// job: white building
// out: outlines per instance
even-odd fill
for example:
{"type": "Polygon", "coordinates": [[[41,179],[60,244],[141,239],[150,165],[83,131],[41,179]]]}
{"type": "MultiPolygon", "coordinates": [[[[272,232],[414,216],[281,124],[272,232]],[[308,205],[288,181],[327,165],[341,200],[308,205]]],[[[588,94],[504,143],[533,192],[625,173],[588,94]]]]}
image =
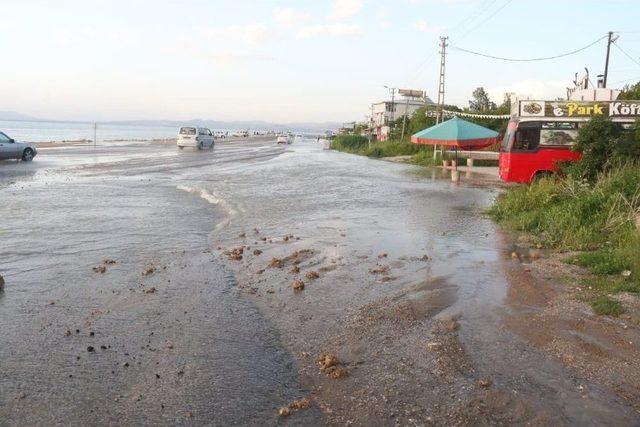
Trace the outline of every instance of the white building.
{"type": "Polygon", "coordinates": [[[385,101],[371,104],[371,122],[373,129],[373,133],[377,136],[378,140],[386,140],[389,132],[389,123],[404,116],[411,117],[418,109],[428,105],[434,105],[433,101],[428,97],[420,98],[407,97],[403,99],[401,98],[394,101],[385,101]]]}

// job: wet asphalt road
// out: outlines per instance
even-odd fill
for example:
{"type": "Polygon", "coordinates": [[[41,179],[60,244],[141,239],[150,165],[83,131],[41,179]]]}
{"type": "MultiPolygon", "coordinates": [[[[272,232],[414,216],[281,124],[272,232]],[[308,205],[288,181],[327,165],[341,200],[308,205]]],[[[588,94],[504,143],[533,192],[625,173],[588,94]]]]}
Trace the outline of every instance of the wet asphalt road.
{"type": "MultiPolygon", "coordinates": [[[[299,141],[286,148],[264,140],[220,144],[211,152],[178,151],[174,146],[136,144],[105,147],[43,150],[33,163],[0,162],[0,218],[10,218],[0,223],[0,272],[8,283],[0,301],[0,421],[6,425],[59,424],[232,424],[255,425],[284,423],[315,425],[329,422],[316,406],[284,420],[277,417],[276,408],[313,393],[299,375],[299,351],[321,349],[363,305],[404,291],[414,310],[428,316],[462,315],[460,339],[480,373],[492,377],[498,386],[530,401],[534,410],[546,411],[563,424],[633,424],[636,414],[596,384],[581,393],[583,383],[500,328],[500,313],[509,285],[501,268],[507,249],[492,222],[481,213],[497,195],[497,190],[453,185],[439,172],[325,151],[313,141],[299,141]],[[238,290],[238,279],[265,264],[271,256],[282,257],[305,247],[315,247],[322,262],[335,262],[339,268],[326,274],[330,285],[311,287],[301,296],[293,296],[281,277],[265,275],[261,285],[277,288],[270,300],[257,300],[238,290]],[[254,227],[264,236],[296,235],[303,239],[291,245],[265,243],[263,257],[230,269],[217,249],[238,245],[238,235],[251,234],[254,227]],[[384,251],[396,279],[382,287],[368,272],[384,251]],[[445,284],[435,289],[415,284],[436,279],[445,284]],[[410,261],[428,253],[430,262],[410,261]],[[93,267],[105,267],[105,273],[94,272],[93,267]]],[[[365,407],[358,421],[392,425],[397,421],[380,419],[365,407]]],[[[414,403],[429,400],[397,378],[396,386],[415,395],[414,403]]],[[[345,397],[342,410],[349,413],[350,403],[345,397]]],[[[351,381],[359,387],[356,373],[351,381]]]]}
{"type": "MultiPolygon", "coordinates": [[[[209,254],[208,233],[224,220],[225,212],[177,188],[185,171],[223,167],[230,164],[258,162],[280,155],[283,149],[272,144],[249,143],[219,147],[212,152],[179,152],[172,146],[129,146],[43,150],[32,164],[4,162],[0,165],[0,216],[9,220],[0,225],[0,272],[8,283],[0,301],[0,425],[176,424],[205,421],[219,425],[272,423],[277,420],[276,409],[305,394],[297,382],[294,360],[280,347],[277,333],[235,289],[234,278],[209,254]],[[152,275],[141,275],[149,265],[157,269],[152,275]],[[106,266],[105,274],[93,272],[95,266],[106,266]],[[117,263],[104,265],[109,258],[117,263]]],[[[310,409],[296,420],[318,420],[318,412],[310,409]]]]}

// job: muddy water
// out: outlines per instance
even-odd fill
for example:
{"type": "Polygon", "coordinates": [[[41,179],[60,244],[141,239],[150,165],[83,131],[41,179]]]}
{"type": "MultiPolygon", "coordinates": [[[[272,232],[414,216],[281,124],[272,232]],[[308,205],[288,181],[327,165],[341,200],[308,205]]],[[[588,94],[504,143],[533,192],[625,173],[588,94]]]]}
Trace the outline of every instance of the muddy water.
{"type": "Polygon", "coordinates": [[[344,423],[369,424],[536,422],[540,424],[634,424],[636,415],[607,391],[578,380],[501,327],[508,284],[503,272],[506,250],[492,222],[481,213],[497,195],[497,190],[453,184],[439,172],[325,151],[315,142],[299,141],[286,148],[258,141],[244,144],[221,144],[212,152],[179,152],[172,147],[142,145],[45,151],[30,165],[3,163],[0,172],[0,217],[12,219],[0,225],[0,270],[8,284],[0,302],[0,417],[12,423],[154,423],[276,424],[276,408],[298,397],[311,396],[313,409],[297,412],[287,421],[304,424],[344,423]],[[322,351],[336,352],[350,373],[346,380],[334,381],[319,373],[314,358],[322,351]],[[456,334],[437,332],[438,321],[458,317],[456,334]],[[243,245],[247,247],[241,261],[230,261],[223,251],[243,245]],[[445,344],[445,351],[435,356],[424,349],[433,339],[445,344]],[[476,387],[479,378],[490,378],[495,385],[489,393],[476,387]],[[306,281],[305,292],[293,293],[290,284],[296,277],[306,281]],[[284,269],[267,268],[272,256],[286,260],[284,269]],[[296,274],[291,255],[305,249],[296,274]],[[320,279],[310,281],[303,276],[309,270],[319,271],[320,279]],[[95,266],[106,266],[105,274],[92,272],[95,266]],[[155,272],[141,275],[151,265],[155,272]]]}

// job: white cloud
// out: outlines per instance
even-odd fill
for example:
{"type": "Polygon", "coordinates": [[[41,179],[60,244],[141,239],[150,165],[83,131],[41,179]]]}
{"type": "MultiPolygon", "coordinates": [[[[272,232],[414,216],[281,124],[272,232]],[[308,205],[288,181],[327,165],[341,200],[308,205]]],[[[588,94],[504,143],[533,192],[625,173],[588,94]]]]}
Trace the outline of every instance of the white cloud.
{"type": "Polygon", "coordinates": [[[339,37],[354,36],[363,34],[362,28],[358,25],[338,23],[333,24],[317,25],[303,28],[298,31],[297,36],[300,38],[305,38],[324,35],[339,37]]]}
{"type": "Polygon", "coordinates": [[[442,27],[433,26],[429,25],[426,21],[422,20],[417,22],[413,25],[414,29],[418,30],[418,31],[426,33],[437,33],[442,31],[442,27]]]}
{"type": "Polygon", "coordinates": [[[385,29],[390,28],[391,26],[390,19],[391,13],[388,7],[379,7],[376,13],[376,17],[378,21],[380,28],[385,29]]]}
{"type": "Polygon", "coordinates": [[[335,20],[340,20],[349,18],[355,15],[363,8],[364,4],[364,0],[334,0],[332,9],[331,18],[335,20]]]}
{"type": "Polygon", "coordinates": [[[206,28],[202,30],[203,35],[209,38],[218,38],[239,39],[250,44],[256,44],[265,41],[270,35],[272,33],[265,24],[261,23],[242,25],[233,25],[225,27],[216,27],[206,28]]]}
{"type": "Polygon", "coordinates": [[[299,12],[291,8],[279,8],[275,10],[273,14],[275,22],[289,28],[298,25],[302,24],[306,22],[311,18],[311,14],[306,12],[299,12]]]}

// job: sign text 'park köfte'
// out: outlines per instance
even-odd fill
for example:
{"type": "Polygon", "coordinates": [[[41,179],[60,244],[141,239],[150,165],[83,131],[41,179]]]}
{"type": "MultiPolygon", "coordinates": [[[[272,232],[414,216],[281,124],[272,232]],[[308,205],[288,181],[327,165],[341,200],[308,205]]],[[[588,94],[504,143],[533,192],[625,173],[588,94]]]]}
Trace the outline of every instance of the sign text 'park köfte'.
{"type": "Polygon", "coordinates": [[[569,118],[586,118],[598,116],[604,116],[612,118],[626,118],[633,119],[640,118],[640,101],[540,101],[528,100],[526,101],[519,101],[519,115],[523,117],[546,117],[569,118]]]}

